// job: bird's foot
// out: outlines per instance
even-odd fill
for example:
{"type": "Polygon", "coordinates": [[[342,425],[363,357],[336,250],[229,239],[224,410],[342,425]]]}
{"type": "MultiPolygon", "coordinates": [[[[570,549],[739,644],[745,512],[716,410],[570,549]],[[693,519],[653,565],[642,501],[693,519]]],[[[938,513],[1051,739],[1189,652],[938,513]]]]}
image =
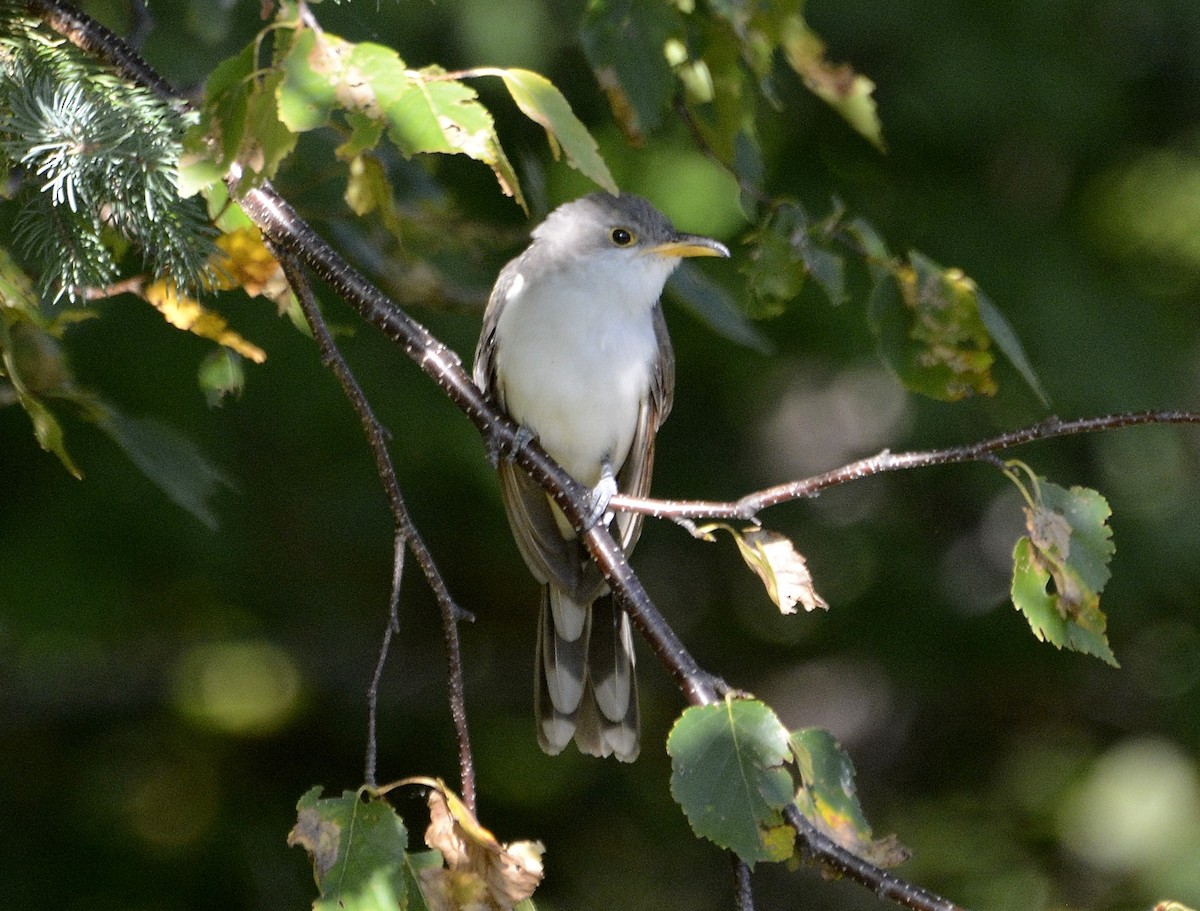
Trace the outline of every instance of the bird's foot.
{"type": "Polygon", "coordinates": [[[603,465],[601,478],[597,485],[588,494],[588,518],[585,530],[589,529],[602,520],[605,526],[612,521],[613,515],[608,509],[611,499],[618,491],[617,483],[611,466],[606,459],[603,465]]]}
{"type": "Polygon", "coordinates": [[[517,430],[511,442],[504,441],[498,433],[491,436],[486,445],[486,452],[489,462],[493,468],[497,468],[502,458],[507,462],[513,462],[522,449],[536,438],[535,432],[522,425],[517,430]]]}

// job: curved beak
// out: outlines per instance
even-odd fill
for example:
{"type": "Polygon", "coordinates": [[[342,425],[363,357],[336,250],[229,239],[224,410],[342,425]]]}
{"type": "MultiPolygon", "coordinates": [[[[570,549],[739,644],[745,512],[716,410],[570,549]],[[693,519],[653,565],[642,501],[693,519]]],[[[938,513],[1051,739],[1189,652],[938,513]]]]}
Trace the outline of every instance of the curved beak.
{"type": "Polygon", "coordinates": [[[709,256],[726,258],[730,257],[730,252],[725,245],[713,239],[699,235],[689,234],[678,234],[671,240],[649,248],[648,252],[665,257],[690,257],[709,256]]]}

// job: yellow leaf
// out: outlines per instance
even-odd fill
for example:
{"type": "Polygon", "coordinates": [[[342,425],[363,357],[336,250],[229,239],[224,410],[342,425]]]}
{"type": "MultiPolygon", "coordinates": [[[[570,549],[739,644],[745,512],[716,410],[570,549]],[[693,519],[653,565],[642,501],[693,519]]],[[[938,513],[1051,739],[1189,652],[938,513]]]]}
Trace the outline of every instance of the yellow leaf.
{"type": "Polygon", "coordinates": [[[228,327],[227,322],[218,314],[205,308],[197,301],[180,293],[173,283],[161,279],[146,286],[141,293],[144,299],[157,309],[171,325],[226,346],[256,363],[262,363],[266,358],[265,352],[228,327]]]}
{"type": "Polygon", "coordinates": [[[288,312],[292,305],[292,292],[280,265],[264,244],[258,229],[252,225],[223,234],[216,242],[223,254],[213,259],[213,271],[218,277],[214,287],[218,290],[228,290],[240,287],[250,296],[264,296],[276,303],[280,313],[288,312]]]}

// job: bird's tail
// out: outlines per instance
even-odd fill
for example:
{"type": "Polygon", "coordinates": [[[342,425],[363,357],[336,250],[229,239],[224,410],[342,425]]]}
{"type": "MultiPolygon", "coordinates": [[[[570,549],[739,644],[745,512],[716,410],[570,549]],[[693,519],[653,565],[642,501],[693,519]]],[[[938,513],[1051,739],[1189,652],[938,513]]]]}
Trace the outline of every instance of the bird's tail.
{"type": "Polygon", "coordinates": [[[639,715],[632,634],[628,615],[608,593],[589,603],[574,602],[563,590],[544,585],[539,622],[535,698],[539,742],[545,752],[557,755],[573,737],[582,753],[603,757],[611,755],[622,761],[633,761],[639,753],[639,715]]]}

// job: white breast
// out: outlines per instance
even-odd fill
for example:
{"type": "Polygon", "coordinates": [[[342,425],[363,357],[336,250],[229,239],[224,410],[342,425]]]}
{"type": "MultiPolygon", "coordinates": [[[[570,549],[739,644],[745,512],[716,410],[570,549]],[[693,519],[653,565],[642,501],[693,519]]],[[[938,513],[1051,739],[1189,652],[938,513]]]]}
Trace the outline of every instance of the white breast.
{"type": "Polygon", "coordinates": [[[516,280],[496,327],[496,371],[508,411],[517,421],[534,432],[547,452],[581,483],[593,487],[600,479],[602,461],[607,458],[617,472],[626,458],[642,406],[648,396],[654,364],[658,356],[652,309],[672,264],[666,262],[651,275],[640,269],[613,268],[611,263],[601,263],[589,271],[542,276],[535,282],[516,280]]]}

